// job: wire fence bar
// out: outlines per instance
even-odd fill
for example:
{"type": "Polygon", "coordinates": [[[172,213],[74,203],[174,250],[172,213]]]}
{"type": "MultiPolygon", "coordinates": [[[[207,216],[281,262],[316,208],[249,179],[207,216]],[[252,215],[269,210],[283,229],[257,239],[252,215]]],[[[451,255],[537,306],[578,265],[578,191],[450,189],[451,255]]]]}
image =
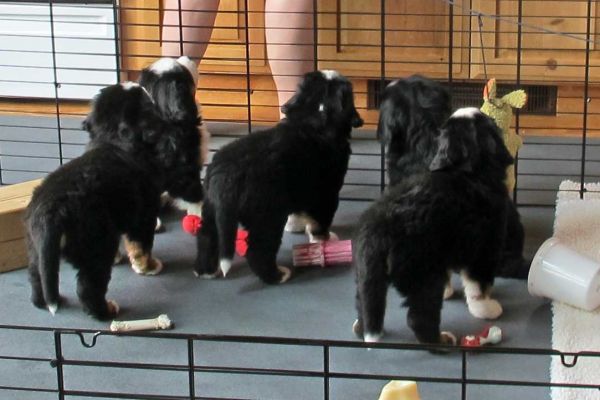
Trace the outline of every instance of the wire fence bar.
{"type": "Polygon", "coordinates": [[[55,371],[56,387],[30,387],[2,385],[0,390],[56,393],[59,399],[75,396],[85,396],[98,398],[173,399],[202,399],[213,398],[226,399],[222,397],[203,397],[195,383],[197,374],[234,374],[264,376],[279,376],[323,379],[323,399],[330,399],[330,384],[332,380],[413,380],[421,382],[452,384],[461,385],[461,399],[467,399],[467,388],[471,385],[496,386],[553,387],[600,390],[600,383],[572,383],[511,379],[484,379],[469,375],[471,357],[480,358],[487,355],[522,355],[559,357],[564,368],[571,368],[584,359],[598,359],[600,352],[587,351],[574,353],[548,349],[493,347],[458,347],[409,343],[365,343],[356,341],[254,336],[143,332],[117,332],[82,329],[67,329],[48,327],[35,327],[11,325],[0,325],[0,331],[11,331],[19,333],[30,331],[47,334],[53,338],[55,356],[49,358],[0,356],[0,360],[17,359],[50,365],[55,371]],[[433,351],[460,355],[460,372],[458,376],[413,375],[389,372],[348,372],[332,366],[330,352],[341,349],[361,349],[420,352],[433,351]],[[194,344],[205,342],[216,342],[224,344],[259,344],[269,346],[295,346],[320,349],[322,360],[320,368],[302,369],[253,367],[243,366],[199,365],[194,356],[194,344]],[[188,374],[187,395],[181,395],[123,392],[96,390],[70,389],[65,380],[64,369],[78,366],[97,368],[117,368],[149,371],[184,372],[188,374]],[[95,346],[105,338],[113,338],[117,340],[138,339],[154,339],[185,343],[187,360],[181,364],[165,363],[121,362],[86,359],[81,357],[65,356],[64,339],[73,336],[79,337],[81,347],[88,349],[84,354],[93,353],[95,346]],[[91,343],[85,335],[94,335],[91,343]]]}
{"type": "MultiPolygon", "coordinates": [[[[0,2],[0,186],[44,176],[84,151],[88,135],[79,127],[89,108],[89,101],[101,87],[121,81],[137,79],[142,69],[161,56],[163,44],[177,44],[181,56],[190,45],[208,45],[200,64],[197,97],[214,140],[209,149],[213,154],[225,142],[272,126],[281,119],[277,93],[293,90],[277,88],[273,77],[298,78],[292,71],[272,72],[271,61],[308,62],[313,69],[336,69],[352,80],[357,108],[365,121],[366,128],[353,132],[353,152],[341,200],[351,202],[371,202],[386,188],[385,146],[377,141],[378,104],[388,82],[419,72],[447,85],[456,103],[480,107],[486,78],[497,77],[502,94],[516,88],[553,89],[550,110],[539,108],[532,111],[516,110],[511,128],[525,139],[516,159],[515,203],[524,207],[554,207],[558,185],[565,178],[578,182],[580,198],[587,192],[586,183],[600,181],[600,40],[596,31],[600,12],[593,0],[502,0],[495,2],[456,0],[423,0],[419,2],[332,0],[310,0],[311,11],[279,12],[286,23],[301,15],[313,25],[293,29],[311,34],[312,55],[300,60],[292,53],[272,60],[267,50],[267,28],[284,35],[290,24],[267,27],[264,0],[222,1],[214,26],[184,23],[185,17],[205,12],[201,1],[177,1],[175,7],[165,8],[163,2],[112,0],[81,3],[51,0],[44,2],[0,2]],[[201,28],[213,30],[209,40],[196,40],[188,31],[201,28]],[[177,22],[168,24],[163,21],[165,12],[177,13],[177,22]],[[164,28],[176,28],[177,38],[164,37],[164,28]]],[[[52,337],[53,353],[51,357],[0,354],[0,362],[27,362],[53,366],[53,387],[0,385],[0,390],[56,395],[60,399],[79,397],[138,399],[210,399],[197,379],[199,375],[285,376],[318,380],[324,399],[330,399],[334,380],[375,380],[410,379],[425,382],[452,384],[460,388],[460,398],[466,399],[471,386],[567,387],[585,390],[600,390],[600,383],[580,384],[512,379],[482,379],[474,375],[469,363],[478,355],[558,357],[566,369],[584,359],[600,357],[600,352],[569,353],[550,349],[489,347],[481,348],[451,348],[405,343],[361,343],[354,341],[173,333],[137,333],[117,334],[107,331],[0,325],[0,331],[37,332],[52,337]],[[392,372],[339,371],[333,360],[336,350],[369,348],[375,350],[423,352],[440,349],[458,357],[459,374],[455,376],[429,376],[392,372]],[[86,390],[68,387],[64,374],[72,367],[115,368],[185,374],[185,391],[171,395],[86,390]],[[298,346],[318,349],[319,369],[207,365],[198,356],[202,342],[298,346]],[[92,350],[106,337],[172,340],[185,342],[183,363],[133,362],[82,359],[65,355],[64,339],[78,336],[82,347],[92,350]]],[[[284,40],[277,43],[297,49],[295,40],[284,40]]]]}
{"type": "MultiPolygon", "coordinates": [[[[2,74],[0,85],[0,184],[15,183],[50,171],[32,166],[32,174],[23,174],[25,161],[14,160],[21,154],[11,152],[23,131],[39,125],[34,121],[46,117],[55,117],[55,138],[38,139],[40,145],[56,140],[57,166],[73,158],[63,153],[75,134],[85,142],[87,135],[76,126],[63,126],[66,118],[81,118],[87,113],[89,99],[100,87],[122,80],[135,80],[140,70],[161,55],[161,44],[177,41],[180,55],[188,45],[209,45],[200,67],[200,82],[197,94],[206,122],[242,124],[247,130],[232,129],[233,135],[243,135],[279,121],[278,94],[294,90],[277,88],[272,83],[273,76],[295,78],[295,74],[271,70],[264,32],[268,29],[285,34],[289,25],[265,26],[264,0],[245,0],[222,5],[214,26],[192,24],[187,17],[207,12],[199,1],[176,1],[174,7],[156,6],[151,3],[110,0],[80,4],[57,1],[20,4],[21,10],[33,11],[0,13],[2,23],[36,27],[41,23],[46,24],[44,29],[0,29],[1,70],[11,71],[12,75],[2,74]],[[188,30],[201,28],[214,30],[210,40],[195,40],[188,30]],[[164,37],[160,31],[168,26],[179,31],[175,38],[164,37]],[[178,14],[173,23],[161,21],[166,11],[178,14]],[[85,17],[81,12],[106,13],[110,18],[85,17]],[[21,40],[45,42],[29,46],[17,46],[21,40]],[[81,57],[102,58],[102,62],[83,62],[81,57]],[[48,58],[48,63],[33,62],[32,58],[48,58]],[[4,122],[9,115],[17,122],[4,122]]],[[[453,95],[468,82],[483,85],[485,75],[496,76],[502,84],[552,86],[557,88],[555,112],[542,117],[516,110],[512,129],[529,140],[525,146],[532,147],[553,137],[578,138],[580,173],[577,179],[581,185],[598,175],[590,161],[599,158],[590,153],[598,144],[600,115],[593,101],[600,91],[596,50],[597,33],[592,29],[597,17],[593,4],[586,0],[572,2],[571,9],[557,17],[554,0],[544,7],[531,0],[504,2],[497,10],[479,1],[428,0],[412,6],[401,6],[389,0],[382,0],[361,4],[344,0],[307,0],[312,4],[309,11],[278,11],[284,19],[304,14],[311,20],[311,26],[297,26],[296,30],[311,30],[313,50],[310,60],[312,68],[336,68],[353,80],[357,105],[366,122],[366,129],[356,134],[358,140],[376,140],[377,98],[388,81],[415,73],[421,73],[446,83],[453,95]],[[377,86],[364,85],[371,81],[379,82],[377,86]]],[[[516,159],[517,182],[513,196],[519,205],[534,205],[543,191],[520,179],[541,172],[537,166],[541,161],[565,162],[573,157],[562,157],[561,143],[551,143],[555,157],[536,158],[524,147],[516,159]]],[[[385,149],[380,145],[374,145],[380,157],[377,181],[364,181],[365,188],[377,183],[384,190],[385,149]]],[[[293,55],[279,57],[276,61],[303,62],[293,55]]],[[[23,143],[35,150],[36,140],[23,139],[23,143]]],[[[481,101],[471,95],[468,105],[477,106],[481,101]]],[[[545,194],[542,203],[553,206],[553,199],[545,194]]],[[[283,39],[279,44],[293,47],[299,44],[283,39]]],[[[350,171],[361,171],[351,162],[350,171]]],[[[558,179],[561,171],[552,171],[558,179]]]]}

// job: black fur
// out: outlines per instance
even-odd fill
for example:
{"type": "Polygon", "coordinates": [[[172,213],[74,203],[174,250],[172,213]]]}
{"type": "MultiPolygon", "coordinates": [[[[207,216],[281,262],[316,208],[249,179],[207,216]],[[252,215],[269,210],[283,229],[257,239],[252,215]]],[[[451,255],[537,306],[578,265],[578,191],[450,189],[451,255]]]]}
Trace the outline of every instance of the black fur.
{"type": "Polygon", "coordinates": [[[182,146],[177,153],[182,158],[173,162],[169,169],[168,181],[165,188],[170,197],[184,200],[189,203],[200,203],[203,199],[204,193],[200,177],[202,165],[202,153],[199,127],[203,124],[195,98],[196,85],[190,72],[178,62],[174,62],[170,69],[159,74],[154,71],[149,67],[142,70],[139,80],[140,85],[146,89],[154,100],[161,116],[167,125],[166,131],[170,137],[179,137],[178,141],[182,146]]]}
{"type": "Polygon", "coordinates": [[[196,272],[201,275],[215,275],[220,260],[232,260],[234,253],[234,243],[238,222],[249,231],[247,258],[249,266],[265,283],[276,283],[286,278],[276,266],[276,258],[288,213],[305,213],[317,222],[310,227],[312,234],[328,239],[330,226],[338,205],[338,195],[343,183],[351,152],[349,140],[352,128],[361,126],[363,122],[354,106],[352,86],[347,79],[332,72],[327,74],[317,71],[305,75],[296,93],[282,108],[286,116],[276,127],[241,138],[225,146],[216,154],[208,168],[205,182],[207,193],[203,210],[203,225],[197,237],[198,249],[196,272]]]}
{"type": "MultiPolygon", "coordinates": [[[[445,87],[439,83],[419,75],[414,75],[407,78],[398,80],[387,86],[383,93],[377,130],[378,136],[387,147],[387,167],[390,185],[394,185],[408,174],[426,170],[437,150],[435,142],[440,127],[449,117],[451,110],[451,96],[445,87]]],[[[524,241],[525,235],[518,211],[514,203],[509,199],[507,218],[507,237],[506,246],[503,252],[503,261],[495,274],[500,277],[527,279],[530,263],[523,258],[524,241]]]]}
{"type": "Polygon", "coordinates": [[[121,235],[125,234],[129,240],[139,244],[143,252],[149,255],[153,244],[154,228],[160,203],[160,195],[169,182],[185,164],[196,163],[195,159],[187,159],[184,148],[191,139],[181,133],[164,130],[169,125],[164,122],[146,91],[137,85],[130,86],[115,85],[102,89],[92,103],[92,109],[83,126],[90,132],[91,142],[85,153],[49,174],[34,192],[25,217],[28,244],[30,281],[32,288],[32,301],[36,306],[54,309],[59,305],[59,264],[61,255],[77,269],[78,295],[86,311],[100,320],[114,317],[116,309],[107,304],[105,297],[121,235]]]}
{"type": "Polygon", "coordinates": [[[420,342],[437,343],[444,342],[439,329],[444,287],[448,280],[448,271],[459,268],[480,285],[481,293],[486,293],[493,284],[495,270],[500,265],[505,236],[508,195],[504,182],[506,167],[512,163],[512,158],[505,147],[499,130],[491,119],[478,112],[473,117],[451,117],[441,129],[437,141],[437,150],[431,159],[429,170],[415,170],[395,182],[378,202],[369,208],[360,219],[354,243],[354,257],[357,285],[357,303],[358,319],[355,331],[376,336],[382,333],[387,289],[390,283],[405,297],[408,308],[408,323],[420,342]]]}

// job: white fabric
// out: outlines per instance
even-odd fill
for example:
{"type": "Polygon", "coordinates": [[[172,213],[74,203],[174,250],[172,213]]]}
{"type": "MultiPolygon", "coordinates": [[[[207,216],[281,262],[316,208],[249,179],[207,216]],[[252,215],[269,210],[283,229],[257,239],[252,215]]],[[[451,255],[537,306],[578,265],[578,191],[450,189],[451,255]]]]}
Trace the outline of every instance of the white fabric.
{"type": "MultiPolygon", "coordinates": [[[[562,242],[575,250],[596,260],[600,261],[600,184],[585,184],[586,192],[582,201],[579,196],[580,183],[565,181],[561,183],[558,195],[554,225],[554,235],[562,242]]],[[[556,301],[552,305],[553,316],[552,327],[552,347],[557,350],[570,352],[587,351],[600,351],[600,308],[591,313],[556,301]]],[[[580,357],[574,367],[568,368],[563,366],[559,357],[552,357],[551,366],[551,380],[555,383],[600,384],[600,358],[580,357]]],[[[552,391],[552,400],[600,400],[600,391],[592,389],[582,389],[560,388],[554,387],[552,391]]],[[[566,361],[571,363],[571,359],[567,357],[566,361]]]]}

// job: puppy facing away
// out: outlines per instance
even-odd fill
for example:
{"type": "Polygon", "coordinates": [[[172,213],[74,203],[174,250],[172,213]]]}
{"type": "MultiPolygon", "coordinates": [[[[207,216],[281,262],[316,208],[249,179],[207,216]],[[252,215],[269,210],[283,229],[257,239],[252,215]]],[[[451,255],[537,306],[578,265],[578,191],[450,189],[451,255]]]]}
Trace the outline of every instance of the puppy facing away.
{"type": "MultiPolygon", "coordinates": [[[[451,109],[451,96],[442,84],[419,75],[414,75],[407,78],[394,81],[387,86],[383,93],[377,130],[378,136],[387,146],[387,166],[390,185],[394,185],[408,174],[427,170],[437,151],[436,139],[440,128],[450,115],[451,109]]],[[[530,265],[523,256],[525,234],[517,208],[513,201],[509,198],[507,218],[507,228],[506,245],[503,251],[503,261],[496,272],[497,277],[526,279],[530,265]]],[[[448,297],[452,295],[453,291],[450,285],[445,293],[448,297]]]]}
{"type": "Polygon", "coordinates": [[[305,75],[295,94],[282,108],[285,118],[273,128],[241,138],[225,146],[216,154],[208,167],[205,183],[207,194],[203,209],[203,225],[197,236],[198,254],[195,270],[198,276],[213,277],[218,273],[218,267],[226,276],[233,258],[236,232],[239,223],[249,231],[246,259],[253,272],[265,283],[285,282],[291,275],[291,269],[276,265],[276,256],[280,245],[287,216],[293,213],[306,215],[311,218],[307,230],[313,238],[328,239],[330,226],[338,206],[338,196],[344,180],[351,151],[349,140],[352,128],[361,126],[363,122],[355,108],[351,81],[334,71],[312,71],[305,75]]]}
{"type": "Polygon", "coordinates": [[[28,244],[29,270],[33,304],[54,314],[59,306],[59,266],[61,257],[70,262],[77,270],[77,293],[86,311],[95,318],[106,319],[114,317],[118,311],[117,303],[105,299],[111,274],[111,269],[121,236],[124,235],[129,257],[137,273],[154,274],[160,271],[162,264],[151,256],[156,218],[160,204],[160,195],[175,177],[180,177],[180,170],[186,165],[197,165],[197,159],[188,159],[184,150],[189,143],[198,145],[196,139],[164,131],[165,125],[148,93],[136,83],[129,82],[103,88],[92,102],[92,110],[83,124],[89,131],[92,139],[85,153],[49,174],[34,192],[25,217],[26,235],[28,244]]]}
{"type": "Polygon", "coordinates": [[[183,181],[175,182],[167,188],[167,194],[177,207],[191,214],[201,215],[203,192],[200,179],[200,172],[207,155],[210,135],[201,116],[200,108],[196,101],[195,95],[198,79],[197,65],[185,55],[177,59],[165,57],[158,60],[142,71],[139,80],[139,84],[146,89],[154,100],[161,116],[167,125],[168,132],[179,131],[184,132],[188,136],[194,134],[200,138],[198,145],[188,149],[190,157],[197,157],[197,178],[196,182],[183,181]]]}
{"type": "Polygon", "coordinates": [[[440,318],[444,289],[449,277],[449,271],[456,270],[460,272],[464,283],[466,300],[469,310],[474,317],[494,319],[502,313],[501,305],[490,297],[495,271],[502,261],[506,223],[508,193],[504,184],[506,167],[513,161],[502,140],[501,133],[493,121],[475,108],[457,110],[441,129],[437,142],[437,150],[426,171],[417,171],[406,175],[389,188],[387,192],[360,217],[354,244],[354,258],[357,287],[356,301],[358,317],[353,330],[368,342],[377,341],[382,336],[387,287],[392,284],[405,299],[405,304],[408,308],[408,324],[420,342],[433,343],[455,343],[455,337],[449,332],[440,332],[440,318]]]}

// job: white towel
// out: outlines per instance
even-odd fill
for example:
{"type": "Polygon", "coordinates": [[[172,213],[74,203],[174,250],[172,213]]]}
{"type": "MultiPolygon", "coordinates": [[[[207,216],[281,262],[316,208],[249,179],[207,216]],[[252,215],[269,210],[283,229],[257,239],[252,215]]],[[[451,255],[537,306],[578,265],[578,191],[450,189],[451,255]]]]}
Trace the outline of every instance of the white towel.
{"type": "MultiPolygon", "coordinates": [[[[586,191],[582,201],[579,195],[580,184],[572,181],[563,181],[560,186],[557,198],[556,213],[554,224],[554,235],[562,242],[575,250],[596,260],[600,261],[600,184],[592,183],[585,184],[586,191]]],[[[583,351],[600,351],[600,310],[589,312],[558,302],[553,302],[552,343],[553,348],[562,351],[574,352],[583,351]]],[[[551,381],[557,383],[600,384],[600,358],[583,357],[579,359],[575,367],[569,368],[563,366],[559,357],[552,357],[551,366],[551,381]]],[[[591,389],[581,389],[559,388],[553,387],[552,392],[552,400],[600,400],[600,391],[591,389]]]]}

